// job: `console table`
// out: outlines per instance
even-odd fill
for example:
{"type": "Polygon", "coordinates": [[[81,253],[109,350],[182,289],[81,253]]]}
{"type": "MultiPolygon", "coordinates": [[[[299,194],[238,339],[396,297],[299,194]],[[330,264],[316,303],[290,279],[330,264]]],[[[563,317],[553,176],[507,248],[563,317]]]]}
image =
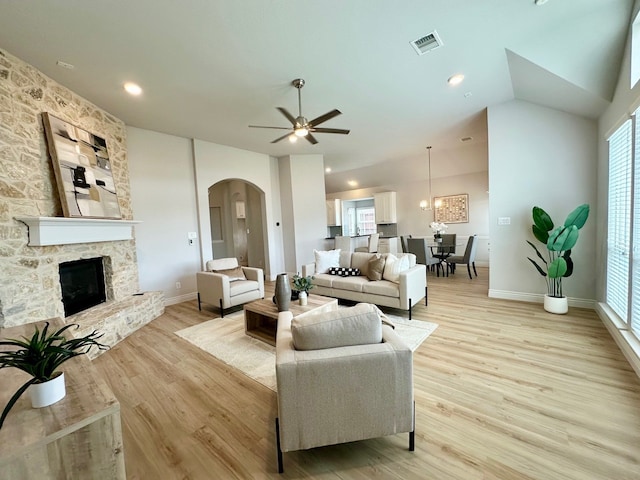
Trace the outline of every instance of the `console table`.
{"type": "MultiPolygon", "coordinates": [[[[106,383],[85,355],[80,355],[64,363],[61,368],[65,373],[66,397],[51,406],[37,409],[31,407],[28,391],[23,394],[10,411],[0,432],[0,475],[4,480],[41,479],[91,479],[95,478],[126,479],[121,428],[119,403],[106,383]]],[[[4,407],[15,392],[30,376],[14,368],[0,369],[0,409],[4,407]]],[[[35,324],[40,330],[45,322],[0,329],[0,338],[32,337],[35,324]]],[[[50,319],[50,328],[59,328],[65,324],[59,319],[50,319]]]]}

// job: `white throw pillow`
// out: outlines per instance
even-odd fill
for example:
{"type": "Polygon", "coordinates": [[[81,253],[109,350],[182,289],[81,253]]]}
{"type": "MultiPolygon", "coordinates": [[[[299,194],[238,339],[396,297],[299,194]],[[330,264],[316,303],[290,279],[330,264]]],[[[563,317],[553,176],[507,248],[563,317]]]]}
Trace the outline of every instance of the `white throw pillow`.
{"type": "Polygon", "coordinates": [[[335,249],[337,250],[324,251],[320,251],[314,250],[315,262],[315,273],[327,273],[331,267],[339,267],[340,255],[341,249],[335,249]]]}
{"type": "Polygon", "coordinates": [[[410,269],[410,261],[408,256],[404,255],[399,258],[392,254],[387,254],[386,259],[385,266],[383,274],[383,279],[396,283],[400,282],[399,281],[399,274],[404,271],[410,269]]]}

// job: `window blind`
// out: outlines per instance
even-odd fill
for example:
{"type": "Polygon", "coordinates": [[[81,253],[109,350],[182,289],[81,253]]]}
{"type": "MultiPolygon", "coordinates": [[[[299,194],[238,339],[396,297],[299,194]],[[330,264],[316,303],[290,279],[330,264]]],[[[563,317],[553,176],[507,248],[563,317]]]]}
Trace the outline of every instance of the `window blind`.
{"type": "Polygon", "coordinates": [[[630,325],[632,330],[636,335],[640,336],[640,126],[638,122],[638,114],[640,111],[636,111],[634,118],[634,143],[633,154],[634,158],[633,163],[633,177],[631,188],[633,192],[633,201],[632,205],[633,213],[632,228],[631,271],[632,275],[631,286],[631,302],[630,325]]]}
{"type": "Polygon", "coordinates": [[[628,322],[629,277],[631,236],[630,228],[631,224],[632,152],[632,121],[627,119],[609,139],[609,177],[608,194],[607,277],[606,302],[624,322],[628,322]]]}

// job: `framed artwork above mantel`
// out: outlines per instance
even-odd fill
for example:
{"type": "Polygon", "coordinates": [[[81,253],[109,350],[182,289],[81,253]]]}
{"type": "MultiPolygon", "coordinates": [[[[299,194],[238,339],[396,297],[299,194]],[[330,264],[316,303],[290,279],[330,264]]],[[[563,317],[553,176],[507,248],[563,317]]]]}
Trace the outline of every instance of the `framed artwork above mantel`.
{"type": "Polygon", "coordinates": [[[441,223],[469,223],[469,218],[468,212],[469,206],[469,198],[468,194],[457,194],[448,196],[434,197],[434,221],[441,223]]]}
{"type": "Polygon", "coordinates": [[[105,139],[45,112],[43,118],[48,147],[53,166],[64,217],[72,218],[89,218],[118,219],[122,218],[105,139]]]}

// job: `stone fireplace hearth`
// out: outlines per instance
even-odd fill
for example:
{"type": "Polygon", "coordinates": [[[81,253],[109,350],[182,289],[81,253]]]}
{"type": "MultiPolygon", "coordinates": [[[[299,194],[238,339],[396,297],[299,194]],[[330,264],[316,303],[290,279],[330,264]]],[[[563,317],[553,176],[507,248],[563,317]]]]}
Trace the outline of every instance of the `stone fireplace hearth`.
{"type": "Polygon", "coordinates": [[[47,77],[31,66],[0,49],[0,183],[0,328],[24,324],[56,317],[65,318],[60,281],[59,264],[98,256],[110,259],[104,263],[105,274],[110,280],[106,295],[106,302],[66,318],[65,322],[80,323],[79,331],[97,329],[105,334],[103,341],[111,345],[162,313],[164,300],[161,292],[139,293],[135,240],[132,234],[133,216],[130,200],[130,188],[124,123],[47,77]],[[120,208],[124,220],[63,219],[52,164],[47,151],[42,115],[47,112],[106,139],[120,208]],[[77,229],[68,242],[56,238],[44,240],[25,221],[39,218],[45,225],[76,224],[77,229]],[[127,234],[109,232],[124,230],[127,234]]]}

